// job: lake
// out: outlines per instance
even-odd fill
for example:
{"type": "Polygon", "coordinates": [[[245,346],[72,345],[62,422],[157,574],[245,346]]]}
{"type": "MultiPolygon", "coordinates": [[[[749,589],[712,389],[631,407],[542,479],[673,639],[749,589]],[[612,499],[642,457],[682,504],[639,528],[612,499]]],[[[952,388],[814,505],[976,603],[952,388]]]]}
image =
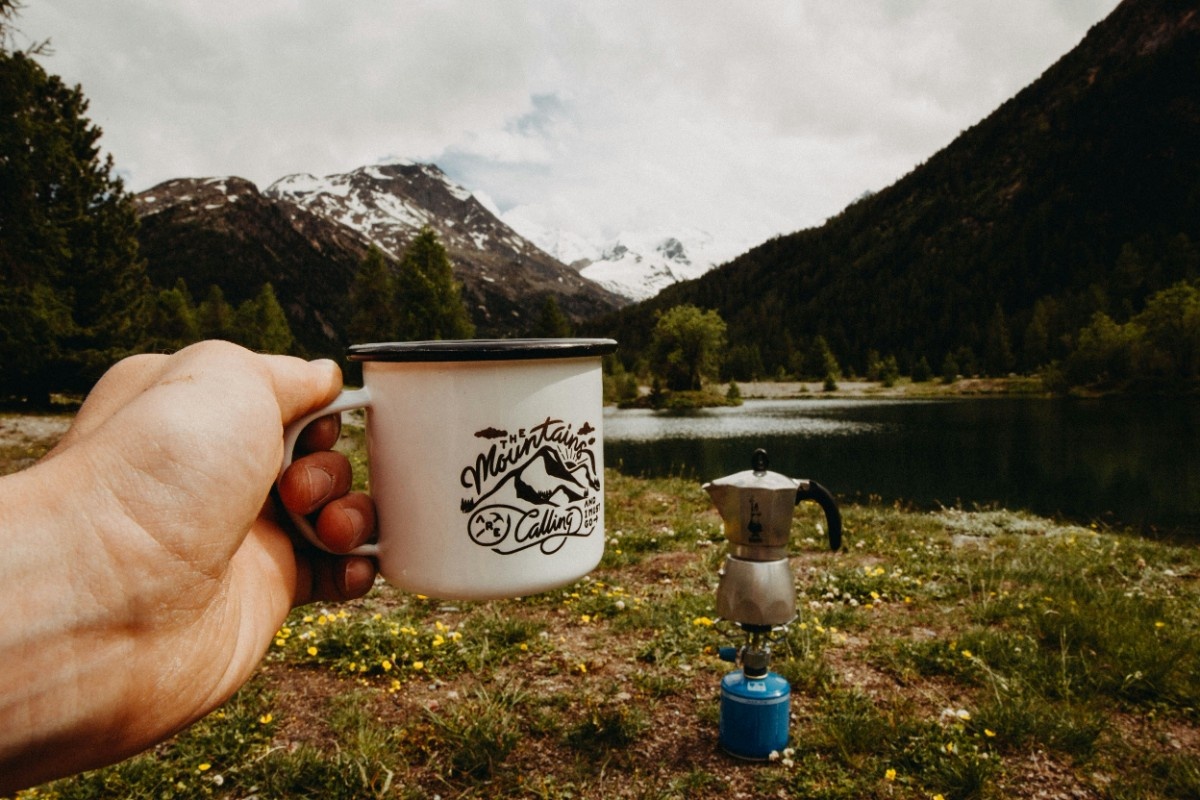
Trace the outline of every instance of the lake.
{"type": "Polygon", "coordinates": [[[605,410],[605,465],[633,475],[689,477],[701,481],[749,468],[751,452],[759,446],[768,450],[772,470],[818,481],[843,500],[904,500],[921,507],[997,505],[1083,521],[1100,520],[1200,536],[1200,400],[1192,398],[1119,398],[1089,400],[1070,398],[978,398],[943,400],[881,400],[843,399],[747,400],[743,406],[672,414],[640,410],[605,410]]]}

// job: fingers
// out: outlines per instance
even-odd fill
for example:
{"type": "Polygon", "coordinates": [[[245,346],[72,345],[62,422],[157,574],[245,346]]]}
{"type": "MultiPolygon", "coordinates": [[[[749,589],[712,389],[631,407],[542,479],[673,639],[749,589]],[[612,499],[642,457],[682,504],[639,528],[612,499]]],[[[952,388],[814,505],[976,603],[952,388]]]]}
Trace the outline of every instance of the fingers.
{"type": "Polygon", "coordinates": [[[297,460],[285,470],[278,484],[279,495],[287,509],[296,514],[307,515],[315,512],[322,506],[336,498],[346,495],[351,485],[351,469],[348,461],[342,454],[327,450],[320,450],[297,460]]]}
{"type": "Polygon", "coordinates": [[[316,419],[303,429],[297,443],[297,451],[301,453],[310,453],[318,451],[332,449],[339,439],[341,430],[341,418],[339,414],[334,414],[316,419]]]}
{"type": "Polygon", "coordinates": [[[373,586],[377,572],[376,564],[370,559],[358,556],[342,557],[318,553],[310,559],[300,559],[302,566],[300,570],[295,605],[299,606],[314,602],[337,602],[354,599],[365,595],[373,586]]]}
{"type": "Polygon", "coordinates": [[[346,553],[366,543],[375,534],[376,522],[374,504],[368,495],[353,492],[328,504],[321,510],[315,527],[318,537],[325,546],[335,553],[346,553]]]}
{"type": "Polygon", "coordinates": [[[291,513],[303,515],[318,514],[314,527],[318,537],[325,546],[337,554],[347,552],[367,542],[375,532],[376,520],[374,504],[367,494],[350,492],[352,477],[350,464],[344,455],[331,451],[318,451],[296,461],[284,473],[278,485],[279,497],[291,513]]]}

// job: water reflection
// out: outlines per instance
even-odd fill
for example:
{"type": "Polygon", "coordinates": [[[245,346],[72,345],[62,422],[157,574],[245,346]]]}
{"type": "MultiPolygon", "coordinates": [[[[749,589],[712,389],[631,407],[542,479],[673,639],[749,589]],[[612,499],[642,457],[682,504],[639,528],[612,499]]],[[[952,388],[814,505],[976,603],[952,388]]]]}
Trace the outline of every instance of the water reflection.
{"type": "Polygon", "coordinates": [[[926,506],[996,504],[1083,519],[1111,516],[1129,524],[1200,530],[1200,403],[1193,399],[985,399],[934,401],[812,400],[748,401],[741,408],[708,410],[678,415],[609,410],[605,418],[605,463],[636,475],[681,475],[703,480],[748,467],[750,453],[757,447],[767,447],[776,471],[818,480],[843,497],[877,495],[887,499],[902,499],[926,506]]]}
{"type": "Polygon", "coordinates": [[[704,409],[673,413],[642,410],[626,410],[606,409],[605,426],[605,442],[645,442],[675,439],[722,439],[759,436],[803,436],[808,437],[852,435],[878,429],[882,423],[850,419],[846,414],[854,407],[854,401],[776,400],[772,401],[748,401],[741,407],[704,409]]]}

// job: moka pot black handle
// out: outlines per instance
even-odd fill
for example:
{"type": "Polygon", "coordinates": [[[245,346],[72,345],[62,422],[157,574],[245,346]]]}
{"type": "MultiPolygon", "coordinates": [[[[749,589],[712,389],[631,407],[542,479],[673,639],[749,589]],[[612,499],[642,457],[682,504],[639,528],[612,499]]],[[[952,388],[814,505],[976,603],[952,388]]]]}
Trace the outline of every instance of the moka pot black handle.
{"type": "Polygon", "coordinates": [[[842,537],[842,524],[840,511],[831,493],[824,487],[815,481],[809,480],[800,480],[795,502],[797,506],[801,502],[807,500],[818,503],[824,511],[826,517],[829,542],[831,551],[840,550],[842,537]]]}

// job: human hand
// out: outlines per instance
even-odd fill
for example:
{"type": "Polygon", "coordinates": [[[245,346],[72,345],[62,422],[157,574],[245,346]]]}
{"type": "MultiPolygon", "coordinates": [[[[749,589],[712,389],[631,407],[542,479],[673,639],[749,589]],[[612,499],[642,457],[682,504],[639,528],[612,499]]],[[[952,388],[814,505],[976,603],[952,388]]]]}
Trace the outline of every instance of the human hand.
{"type": "MultiPolygon", "coordinates": [[[[258,355],[226,343],[207,342],[168,356],[142,356],[120,362],[98,383],[59,446],[34,467],[0,481],[0,524],[7,556],[0,564],[0,606],[8,609],[0,627],[0,792],[124,758],[177,732],[227,699],[253,672],[292,605],[319,599],[340,600],[366,593],[375,578],[373,561],[325,554],[290,537],[270,493],[282,458],[283,426],[330,401],[340,388],[340,373],[332,363],[258,355]]],[[[315,529],[329,548],[342,553],[364,542],[374,531],[373,505],[364,495],[349,494],[349,467],[342,456],[324,451],[336,439],[337,423],[326,418],[310,426],[301,442],[317,452],[297,460],[280,481],[280,497],[295,513],[319,512],[315,529]]]]}

